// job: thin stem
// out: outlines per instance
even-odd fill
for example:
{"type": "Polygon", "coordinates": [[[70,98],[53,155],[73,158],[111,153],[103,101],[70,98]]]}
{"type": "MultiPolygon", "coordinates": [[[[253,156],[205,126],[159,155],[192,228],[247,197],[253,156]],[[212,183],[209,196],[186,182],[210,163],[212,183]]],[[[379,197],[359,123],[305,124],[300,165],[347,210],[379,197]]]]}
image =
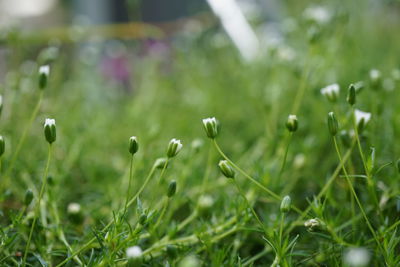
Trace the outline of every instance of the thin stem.
{"type": "Polygon", "coordinates": [[[257,214],[252,206],[249,202],[247,198],[243,192],[235,179],[234,178],[232,179],[239,193],[245,201],[248,207],[251,211],[254,217],[265,233],[266,235],[267,233],[264,225],[257,214]]]}
{"type": "Polygon", "coordinates": [[[128,203],[130,194],[131,185],[133,174],[133,160],[134,156],[132,153],[131,157],[130,164],[129,179],[127,191],[125,204],[124,209],[123,215],[127,214],[126,213],[128,203]]]}
{"type": "Polygon", "coordinates": [[[293,132],[290,132],[287,144],[285,151],[285,152],[281,168],[278,176],[278,180],[279,180],[284,170],[286,164],[287,158],[289,147],[290,146],[293,134],[293,132]]]}
{"type": "Polygon", "coordinates": [[[37,219],[39,215],[40,210],[41,200],[45,191],[46,186],[47,182],[48,170],[49,169],[52,152],[52,146],[53,145],[49,144],[48,149],[48,154],[47,161],[43,177],[42,178],[42,185],[39,194],[37,203],[35,208],[35,212],[34,216],[29,235],[24,254],[23,258],[22,267],[26,267],[26,260],[31,241],[33,232],[36,224],[37,219]]]}
{"type": "Polygon", "coordinates": [[[283,249],[282,245],[283,246],[282,238],[283,232],[284,220],[284,216],[285,216],[284,212],[281,212],[280,224],[279,233],[279,240],[281,249],[283,249]]]}
{"type": "Polygon", "coordinates": [[[169,205],[170,199],[171,198],[167,198],[167,199],[164,204],[159,217],[158,218],[153,228],[156,229],[157,229],[157,228],[161,222],[161,220],[162,220],[169,205]]]}
{"type": "Polygon", "coordinates": [[[17,145],[14,153],[10,161],[10,163],[5,173],[5,177],[9,177],[10,173],[13,169],[17,158],[21,150],[26,138],[28,132],[32,126],[33,122],[36,117],[41,105],[42,100],[43,98],[44,90],[41,90],[38,101],[25,128],[17,145]]]}
{"type": "Polygon", "coordinates": [[[170,159],[168,156],[165,162],[161,172],[158,179],[159,183],[163,182],[162,181],[163,176],[168,165],[170,159]]]}
{"type": "Polygon", "coordinates": [[[350,189],[355,199],[366,222],[369,229],[374,237],[375,241],[376,241],[379,248],[381,249],[382,253],[384,253],[384,251],[371,224],[361,203],[355,191],[344,164],[341,155],[337,142],[336,138],[337,137],[333,136],[333,140],[336,152],[341,163],[344,174],[350,189]]]}
{"type": "MultiPolygon", "coordinates": [[[[255,184],[271,196],[278,202],[279,202],[283,199],[281,197],[269,189],[264,186],[263,185],[248,174],[239,167],[226,156],[221,149],[215,139],[213,139],[213,141],[214,145],[218,152],[224,159],[228,161],[229,164],[237,170],[245,177],[255,184]]],[[[302,212],[301,210],[294,206],[292,206],[292,209],[298,213],[301,214],[302,212]]]]}
{"type": "Polygon", "coordinates": [[[371,176],[370,170],[368,168],[366,160],[363,151],[360,140],[359,135],[357,124],[355,116],[355,111],[354,107],[352,107],[353,127],[354,127],[356,142],[357,140],[357,145],[358,149],[363,165],[367,178],[367,183],[369,192],[371,195],[373,199],[375,205],[378,211],[379,216],[382,221],[384,220],[382,213],[380,209],[378,198],[376,192],[374,188],[374,182],[371,176]]]}

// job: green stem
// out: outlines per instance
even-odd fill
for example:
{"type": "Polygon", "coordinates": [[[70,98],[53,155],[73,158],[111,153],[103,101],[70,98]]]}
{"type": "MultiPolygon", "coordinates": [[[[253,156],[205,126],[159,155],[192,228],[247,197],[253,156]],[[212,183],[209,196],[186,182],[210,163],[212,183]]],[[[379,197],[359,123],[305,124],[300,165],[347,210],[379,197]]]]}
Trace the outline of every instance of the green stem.
{"type": "Polygon", "coordinates": [[[290,144],[292,139],[293,133],[294,132],[290,132],[287,144],[285,151],[285,152],[282,164],[278,177],[278,181],[279,181],[282,174],[284,170],[286,164],[287,158],[288,153],[290,144]]]}
{"type": "Polygon", "coordinates": [[[159,217],[158,218],[153,228],[156,229],[157,229],[157,228],[161,222],[161,220],[162,220],[169,205],[170,199],[171,198],[167,198],[167,199],[164,204],[159,217]]]}
{"type": "Polygon", "coordinates": [[[254,217],[263,230],[266,235],[267,233],[267,232],[264,225],[259,217],[252,206],[249,202],[247,198],[243,192],[235,179],[234,178],[232,179],[239,193],[245,201],[248,207],[251,211],[254,217]]]}
{"type": "Polygon", "coordinates": [[[374,203],[376,207],[381,220],[381,221],[385,221],[384,220],[382,213],[380,209],[378,198],[376,192],[374,188],[374,182],[371,176],[370,170],[368,168],[367,164],[362,148],[359,136],[357,124],[355,116],[355,111],[354,107],[352,107],[353,127],[354,127],[355,135],[359,152],[367,178],[367,183],[369,192],[373,199],[374,203]]]}
{"type": "Polygon", "coordinates": [[[335,136],[333,136],[333,140],[336,152],[340,162],[341,162],[343,172],[344,172],[346,180],[353,195],[354,199],[355,199],[366,222],[368,227],[372,234],[377,244],[386,259],[384,252],[384,251],[377,237],[376,233],[371,224],[361,203],[355,191],[346,169],[338,146],[337,141],[335,136]]]}
{"type": "MultiPolygon", "coordinates": [[[[244,171],[228,158],[223,152],[214,138],[213,141],[214,145],[218,152],[224,159],[228,161],[228,163],[238,171],[245,177],[255,184],[271,196],[278,202],[279,202],[283,199],[281,197],[269,189],[264,186],[259,182],[252,177],[244,171]]],[[[292,206],[292,209],[298,213],[301,214],[302,212],[301,210],[294,206],[292,206]]]]}
{"type": "Polygon", "coordinates": [[[43,177],[42,178],[42,185],[39,194],[37,204],[36,203],[34,218],[31,227],[27,243],[25,249],[24,255],[23,258],[22,267],[26,267],[26,260],[31,241],[33,233],[40,210],[41,200],[45,191],[46,186],[47,182],[48,171],[50,164],[51,157],[52,151],[52,146],[53,145],[49,144],[47,161],[43,177]]]}
{"type": "Polygon", "coordinates": [[[35,119],[40,108],[41,104],[43,98],[44,90],[41,90],[38,101],[34,109],[28,122],[25,127],[17,145],[14,153],[10,161],[10,163],[5,173],[5,177],[9,177],[10,174],[14,167],[17,158],[21,150],[26,138],[28,132],[31,128],[34,120],[35,119]]]}
{"type": "Polygon", "coordinates": [[[131,186],[133,173],[133,160],[134,156],[132,153],[131,157],[130,164],[129,179],[127,191],[125,204],[124,209],[123,215],[127,214],[126,213],[128,203],[129,199],[131,186]]]}

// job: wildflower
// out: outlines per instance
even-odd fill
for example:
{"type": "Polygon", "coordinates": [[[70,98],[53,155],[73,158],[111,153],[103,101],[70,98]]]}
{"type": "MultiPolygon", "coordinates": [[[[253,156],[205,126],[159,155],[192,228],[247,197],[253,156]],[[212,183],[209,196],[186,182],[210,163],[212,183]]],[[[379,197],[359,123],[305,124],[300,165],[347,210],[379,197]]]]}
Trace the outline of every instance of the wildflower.
{"type": "Polygon", "coordinates": [[[138,151],[139,147],[138,143],[137,138],[136,136],[132,136],[131,138],[130,136],[129,143],[129,152],[133,155],[138,151]]]}
{"type": "Polygon", "coordinates": [[[320,90],[321,94],[325,96],[329,101],[334,102],[338,99],[340,91],[340,88],[338,84],[336,83],[334,84],[332,84],[325,87],[320,90]]]}
{"type": "Polygon", "coordinates": [[[154,168],[161,169],[168,166],[167,161],[167,159],[165,158],[160,158],[156,159],[156,160],[154,164],[154,168]],[[167,166],[164,165],[167,164],[167,166]]]}
{"type": "Polygon", "coordinates": [[[170,158],[175,157],[179,152],[182,148],[183,145],[182,144],[180,140],[173,138],[170,142],[167,149],[167,157],[170,158]]]}
{"type": "Polygon", "coordinates": [[[348,91],[347,101],[352,107],[356,102],[356,89],[354,85],[352,84],[350,84],[348,91]]]}
{"type": "Polygon", "coordinates": [[[346,266],[355,267],[361,267],[368,266],[371,256],[367,249],[363,248],[350,248],[344,253],[343,260],[346,266]]]}
{"type": "Polygon", "coordinates": [[[304,225],[307,229],[307,230],[311,232],[316,230],[318,229],[322,229],[325,225],[322,221],[317,218],[312,218],[314,219],[310,219],[305,222],[304,225]]]}
{"type": "Polygon", "coordinates": [[[69,203],[69,204],[67,208],[67,212],[70,214],[76,214],[80,213],[81,209],[81,208],[80,204],[76,203],[69,203]]]}
{"type": "Polygon", "coordinates": [[[4,136],[0,136],[0,157],[4,154],[5,150],[5,141],[3,137],[4,136]]]}
{"type": "Polygon", "coordinates": [[[207,118],[202,120],[204,128],[206,133],[209,138],[214,139],[218,134],[218,123],[215,117],[211,117],[213,118],[207,118]]]}
{"type": "Polygon", "coordinates": [[[371,117],[371,113],[361,111],[361,110],[356,109],[354,114],[357,127],[358,131],[361,132],[364,128],[366,124],[370,121],[371,117]]]}
{"type": "Polygon", "coordinates": [[[28,189],[25,194],[24,201],[25,206],[29,206],[32,201],[34,196],[33,197],[33,192],[29,189],[28,189]]]}
{"type": "Polygon", "coordinates": [[[370,84],[372,88],[377,89],[381,84],[382,78],[381,73],[380,71],[376,69],[372,69],[371,71],[370,69],[369,76],[370,84]]]}
{"type": "Polygon", "coordinates": [[[309,7],[305,10],[303,15],[307,20],[312,21],[318,24],[324,24],[328,23],[331,19],[332,15],[330,11],[326,8],[322,6],[313,6],[309,7]]]}
{"type": "Polygon", "coordinates": [[[228,162],[229,161],[223,160],[221,160],[218,164],[219,167],[224,176],[228,178],[234,178],[235,176],[235,172],[228,162]]]}
{"type": "Polygon", "coordinates": [[[336,119],[335,114],[333,112],[329,112],[328,115],[328,128],[331,135],[334,136],[337,134],[338,128],[338,123],[336,119]]]}
{"type": "Polygon", "coordinates": [[[290,210],[291,206],[291,200],[290,196],[286,195],[288,196],[286,196],[282,199],[280,209],[282,213],[286,213],[290,210]]]}
{"type": "Polygon", "coordinates": [[[143,253],[141,248],[138,246],[131,246],[133,247],[128,247],[126,250],[126,255],[128,259],[136,259],[141,257],[143,253]]]}
{"type": "Polygon", "coordinates": [[[291,132],[295,132],[296,131],[298,127],[298,123],[297,116],[295,115],[289,115],[287,120],[286,125],[287,129],[291,132]]]}
{"type": "Polygon", "coordinates": [[[39,68],[39,88],[42,89],[46,88],[47,84],[48,77],[50,72],[50,68],[49,65],[44,65],[39,68]]]}
{"type": "Polygon", "coordinates": [[[45,121],[44,128],[44,132],[46,140],[51,144],[56,140],[56,126],[55,121],[56,120],[47,118],[45,121]]]}
{"type": "Polygon", "coordinates": [[[170,198],[174,196],[176,192],[176,189],[177,185],[175,180],[174,180],[172,181],[171,181],[168,187],[167,194],[168,198],[170,198]]]}

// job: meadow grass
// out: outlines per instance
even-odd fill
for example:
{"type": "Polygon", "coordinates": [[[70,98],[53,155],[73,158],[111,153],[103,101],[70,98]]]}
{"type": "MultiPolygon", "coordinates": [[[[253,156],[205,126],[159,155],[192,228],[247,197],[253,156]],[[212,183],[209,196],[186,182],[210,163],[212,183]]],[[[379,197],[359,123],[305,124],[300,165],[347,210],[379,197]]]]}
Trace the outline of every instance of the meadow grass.
{"type": "Polygon", "coordinates": [[[212,28],[196,35],[179,35],[172,42],[168,53],[141,55],[142,44],[137,42],[118,43],[117,48],[126,48],[130,72],[129,86],[104,78],[98,68],[101,63],[98,55],[109,45],[95,42],[49,45],[45,47],[24,43],[22,33],[12,31],[2,34],[2,43],[7,50],[8,70],[1,85],[0,192],[0,266],[298,266],[400,266],[398,226],[400,222],[399,166],[400,148],[396,139],[399,135],[400,39],[396,30],[400,26],[398,2],[390,2],[372,9],[361,0],[328,7],[332,15],[328,23],[309,22],[301,14],[304,6],[294,4],[289,11],[292,27],[282,24],[286,40],[275,46],[267,46],[256,62],[244,63],[219,28],[212,28]],[[50,65],[49,73],[39,66],[50,65]]]}

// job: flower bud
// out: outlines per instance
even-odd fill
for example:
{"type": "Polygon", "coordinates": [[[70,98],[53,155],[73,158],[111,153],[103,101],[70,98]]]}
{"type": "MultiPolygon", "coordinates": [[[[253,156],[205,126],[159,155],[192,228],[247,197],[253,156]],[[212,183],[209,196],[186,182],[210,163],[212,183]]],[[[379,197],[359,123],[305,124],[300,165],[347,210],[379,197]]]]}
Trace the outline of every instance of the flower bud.
{"type": "Polygon", "coordinates": [[[171,181],[168,187],[167,194],[168,198],[170,198],[174,196],[176,192],[176,186],[177,188],[176,181],[174,180],[172,181],[171,181]]]}
{"type": "Polygon", "coordinates": [[[282,213],[286,213],[290,210],[291,206],[291,200],[290,196],[286,195],[288,196],[286,196],[282,199],[280,209],[282,213]]]}
{"type": "Polygon", "coordinates": [[[163,169],[164,167],[164,166],[167,167],[168,165],[167,162],[167,158],[160,158],[156,159],[156,160],[154,164],[154,167],[158,169],[163,169]],[[167,165],[167,166],[165,166],[166,163],[167,165]]]}
{"type": "Polygon", "coordinates": [[[235,172],[228,162],[227,160],[221,160],[218,164],[219,167],[224,176],[228,178],[234,178],[235,176],[235,172]]]}
{"type": "Polygon", "coordinates": [[[49,74],[50,73],[50,69],[49,65],[44,65],[39,68],[39,88],[42,89],[46,88],[49,74]]]}
{"type": "Polygon", "coordinates": [[[358,132],[361,133],[365,127],[366,124],[370,121],[371,117],[371,113],[361,111],[357,109],[356,109],[354,114],[356,122],[358,132]]]}
{"type": "Polygon", "coordinates": [[[56,139],[56,127],[55,120],[53,119],[48,119],[48,117],[45,121],[44,128],[44,134],[46,139],[49,144],[52,144],[56,139]]]}
{"type": "Polygon", "coordinates": [[[28,189],[25,194],[24,201],[25,206],[29,206],[32,201],[34,196],[33,197],[33,192],[29,189],[28,189]]]}
{"type": "Polygon", "coordinates": [[[289,115],[287,120],[286,125],[287,129],[291,132],[295,132],[296,131],[298,127],[298,123],[297,116],[295,115],[289,115]]]}
{"type": "Polygon", "coordinates": [[[5,141],[3,137],[4,136],[0,136],[0,157],[4,154],[5,150],[5,141]]]}
{"type": "Polygon", "coordinates": [[[129,152],[133,155],[138,151],[139,147],[138,143],[137,138],[136,136],[132,136],[131,138],[130,136],[129,143],[129,152]]]}
{"type": "Polygon", "coordinates": [[[206,133],[209,138],[214,139],[218,134],[218,123],[215,117],[211,117],[202,120],[204,128],[206,133]]]}
{"type": "Polygon", "coordinates": [[[182,144],[180,140],[173,138],[170,142],[167,149],[167,157],[170,158],[175,157],[179,152],[182,148],[183,145],[182,144]]]}
{"type": "Polygon", "coordinates": [[[352,84],[350,84],[348,92],[347,101],[352,107],[356,102],[356,89],[354,85],[352,84]]]}
{"type": "Polygon", "coordinates": [[[336,101],[339,97],[340,89],[339,85],[336,83],[334,84],[332,84],[325,87],[320,90],[321,94],[325,96],[328,100],[332,102],[336,102],[336,101]]]}
{"type": "Polygon", "coordinates": [[[379,88],[381,85],[382,80],[382,76],[380,71],[376,69],[372,69],[371,71],[370,69],[369,76],[371,88],[375,89],[379,89],[379,88]]]}
{"type": "Polygon", "coordinates": [[[324,229],[325,225],[322,221],[317,218],[315,218],[313,219],[307,220],[304,224],[308,231],[312,232],[316,230],[320,230],[324,229]]]}
{"type": "Polygon", "coordinates": [[[329,112],[328,115],[328,128],[331,135],[334,136],[337,134],[338,128],[338,123],[335,116],[333,112],[329,112]]]}

